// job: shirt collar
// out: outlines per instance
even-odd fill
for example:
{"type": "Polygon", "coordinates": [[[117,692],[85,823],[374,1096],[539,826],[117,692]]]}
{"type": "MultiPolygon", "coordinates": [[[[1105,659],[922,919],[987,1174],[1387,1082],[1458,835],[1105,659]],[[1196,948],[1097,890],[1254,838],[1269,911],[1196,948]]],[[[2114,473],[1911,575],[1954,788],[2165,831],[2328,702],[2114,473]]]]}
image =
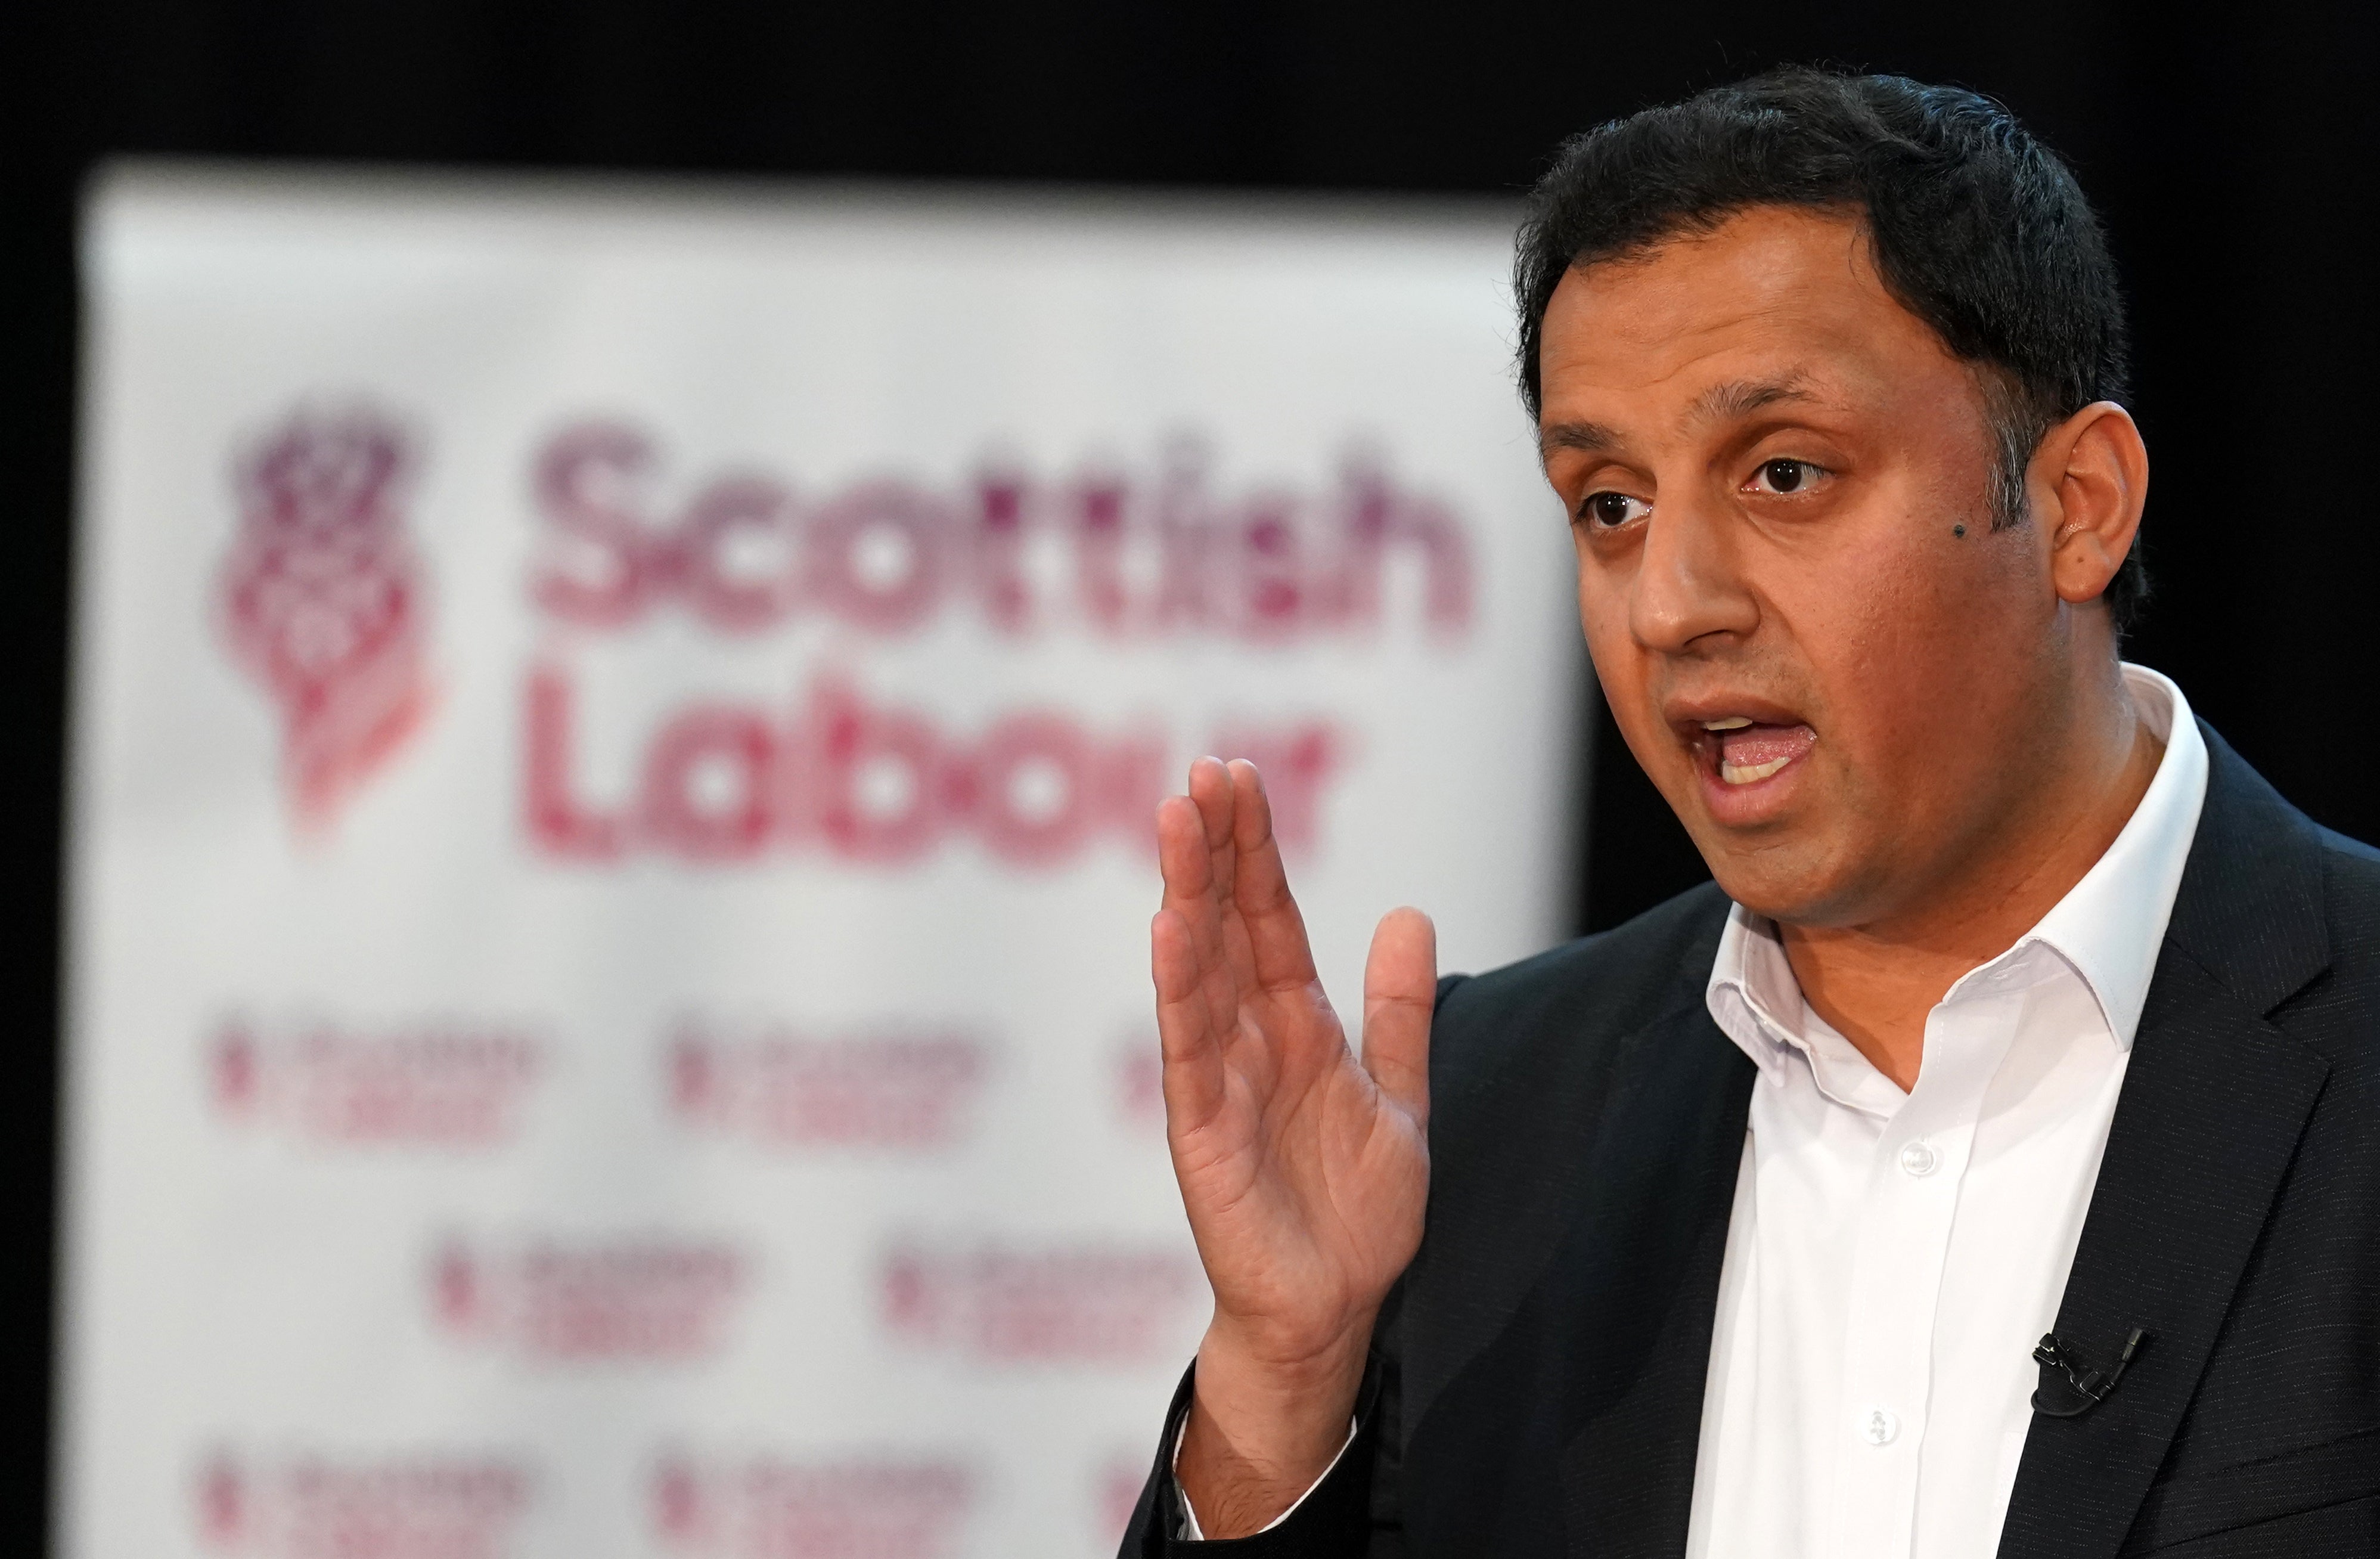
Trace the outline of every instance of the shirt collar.
{"type": "MultiPolygon", "coordinates": [[[[2143,719],[2167,743],[2157,772],[2123,829],[2096,863],[2039,922],[2006,952],[1954,983],[1945,1001],[1955,1000],[1978,976],[2021,958],[2032,944],[2046,945],[2066,961],[2089,988],[2118,1046],[2128,1051],[2135,1035],[2204,801],[2208,770],[2208,753],[2184,695],[2171,680],[2148,668],[2125,663],[2121,674],[2143,719]]],[[[1780,1043],[1799,1044],[1804,1004],[1773,923],[1735,905],[1723,932],[1706,990],[1706,1003],[1715,1020],[1755,1063],[1766,1066],[1778,1057],[1780,1043]]]]}

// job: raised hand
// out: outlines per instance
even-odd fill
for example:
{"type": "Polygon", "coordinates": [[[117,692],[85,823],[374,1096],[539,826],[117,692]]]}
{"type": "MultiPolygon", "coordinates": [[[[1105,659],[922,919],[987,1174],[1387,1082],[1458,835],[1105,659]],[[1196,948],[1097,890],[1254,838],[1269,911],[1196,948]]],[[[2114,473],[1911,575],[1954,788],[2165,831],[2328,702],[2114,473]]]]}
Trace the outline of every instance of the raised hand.
{"type": "Polygon", "coordinates": [[[1365,980],[1365,1054],[1359,1064],[1320,985],[1254,765],[1202,760],[1191,769],[1188,796],[1169,798],[1158,814],[1165,897],[1151,930],[1170,1150],[1215,1300],[1215,1314],[1199,1353],[1196,1396],[1178,1470],[1209,1539],[1260,1529],[1314,1481],[1343,1442],[1376,1311],[1419,1244],[1427,1184],[1427,1045],[1435,981],[1434,929],[1414,909],[1392,910],[1375,932],[1365,980]]]}

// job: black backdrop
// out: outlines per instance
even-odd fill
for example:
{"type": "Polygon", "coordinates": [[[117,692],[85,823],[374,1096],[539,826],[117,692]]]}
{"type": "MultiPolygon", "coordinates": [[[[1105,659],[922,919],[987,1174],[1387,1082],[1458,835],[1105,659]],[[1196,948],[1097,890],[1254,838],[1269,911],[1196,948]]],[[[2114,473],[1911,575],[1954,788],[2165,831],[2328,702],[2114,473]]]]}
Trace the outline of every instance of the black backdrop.
{"type": "MultiPolygon", "coordinates": [[[[2145,542],[2157,590],[2131,652],[2177,676],[2197,708],[2294,800],[2344,833],[2380,838],[2380,766],[2358,691],[2379,668],[2363,534],[2380,453],[2368,435],[2377,313],[2363,231],[2373,191],[2374,11],[2005,4],[1688,5],[1485,0],[1426,8],[1331,1],[871,0],[834,6],[707,0],[90,0],[20,4],[0,24],[0,574],[6,889],[12,909],[0,1117],[0,1390],[6,1530],[37,1534],[48,1472],[59,857],[74,424],[73,200],[94,158],[127,152],[461,164],[1432,191],[1518,189],[1565,132],[1778,60],[1825,60],[1961,82],[1999,95],[2071,159],[2109,221],[2135,309],[2138,410],[2156,463],[2145,542]]],[[[1685,839],[1608,730],[1596,745],[1579,922],[1608,926],[1702,875],[1685,839]]]]}

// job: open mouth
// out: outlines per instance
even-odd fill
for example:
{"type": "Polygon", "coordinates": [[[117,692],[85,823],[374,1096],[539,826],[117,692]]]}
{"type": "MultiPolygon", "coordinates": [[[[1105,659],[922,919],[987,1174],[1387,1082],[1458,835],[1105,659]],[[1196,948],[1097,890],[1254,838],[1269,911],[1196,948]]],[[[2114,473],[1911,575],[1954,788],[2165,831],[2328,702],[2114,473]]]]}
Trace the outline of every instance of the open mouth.
{"type": "Polygon", "coordinates": [[[1697,745],[1707,757],[1721,783],[1732,786],[1753,785],[1777,774],[1808,752],[1815,743],[1815,734],[1806,724],[1766,724],[1740,715],[1699,721],[1704,736],[1697,745]]]}

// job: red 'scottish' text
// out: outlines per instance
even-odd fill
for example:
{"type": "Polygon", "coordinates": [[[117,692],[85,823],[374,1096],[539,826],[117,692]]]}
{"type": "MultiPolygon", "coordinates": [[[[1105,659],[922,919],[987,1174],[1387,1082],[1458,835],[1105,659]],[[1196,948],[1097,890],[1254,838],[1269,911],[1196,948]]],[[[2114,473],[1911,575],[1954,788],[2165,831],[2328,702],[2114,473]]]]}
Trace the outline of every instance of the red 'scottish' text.
{"type": "Polygon", "coordinates": [[[1419,613],[1432,633],[1460,637],[1474,612],[1473,545],[1464,524],[1447,505],[1405,488],[1372,462],[1349,459],[1335,490],[1318,496],[1269,488],[1230,497],[1214,492],[1204,463],[1186,443],[1153,479],[1095,467],[1057,481],[1038,481],[1009,466],[990,465],[956,491],[886,477],[809,496],[775,475],[722,474],[672,503],[657,493],[661,457],[652,437],[626,422],[587,421],[557,432],[538,455],[534,482],[545,544],[532,579],[532,598],[552,619],[593,628],[623,628],[670,604],[724,633],[751,634],[812,616],[880,636],[914,634],[951,611],[967,612],[999,634],[1023,637],[1071,623],[1108,636],[1217,636],[1268,641],[1359,632],[1380,627],[1400,559],[1419,571],[1419,613]]]}

